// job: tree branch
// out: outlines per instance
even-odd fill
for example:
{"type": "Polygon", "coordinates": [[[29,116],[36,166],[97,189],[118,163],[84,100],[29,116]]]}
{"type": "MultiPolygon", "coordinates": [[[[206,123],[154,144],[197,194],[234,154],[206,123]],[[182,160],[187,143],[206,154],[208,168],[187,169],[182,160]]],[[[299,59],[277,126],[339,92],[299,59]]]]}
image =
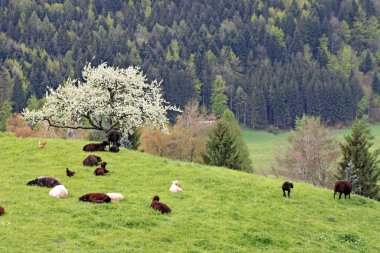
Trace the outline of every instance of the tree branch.
{"type": "Polygon", "coordinates": [[[56,124],[51,122],[50,119],[45,119],[48,123],[50,128],[51,127],[61,128],[76,129],[91,129],[98,130],[102,130],[104,129],[100,129],[93,126],[92,127],[82,126],[76,126],[62,125],[56,124]]]}

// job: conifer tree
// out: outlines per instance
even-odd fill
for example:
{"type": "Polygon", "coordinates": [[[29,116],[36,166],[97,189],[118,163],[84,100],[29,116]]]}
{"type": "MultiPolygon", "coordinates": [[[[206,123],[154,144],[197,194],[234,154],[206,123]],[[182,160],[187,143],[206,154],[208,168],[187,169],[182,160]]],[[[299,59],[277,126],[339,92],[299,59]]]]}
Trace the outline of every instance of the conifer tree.
{"type": "Polygon", "coordinates": [[[371,84],[373,92],[379,95],[380,95],[380,81],[378,76],[377,73],[375,73],[373,78],[372,85],[371,84]]]}
{"type": "Polygon", "coordinates": [[[346,177],[346,168],[351,160],[353,164],[357,169],[357,194],[368,197],[378,199],[379,187],[377,184],[380,174],[378,163],[379,163],[378,157],[380,150],[370,151],[370,149],[373,145],[373,137],[371,133],[367,118],[365,118],[356,121],[352,127],[352,133],[345,137],[344,143],[340,143],[340,147],[342,152],[343,157],[339,164],[340,166],[338,177],[342,179],[346,177]]]}
{"type": "Polygon", "coordinates": [[[360,65],[359,67],[360,71],[365,72],[363,73],[367,73],[367,72],[372,70],[372,60],[369,52],[368,51],[364,60],[360,65]]]}
{"type": "Polygon", "coordinates": [[[352,182],[352,191],[353,193],[357,193],[360,192],[360,187],[358,184],[358,169],[356,168],[355,167],[351,160],[345,169],[345,175],[344,179],[348,181],[352,182]]]}
{"type": "Polygon", "coordinates": [[[228,100],[227,96],[222,92],[224,92],[226,88],[226,84],[222,76],[221,75],[217,75],[212,85],[213,85],[213,92],[211,97],[212,103],[211,108],[213,113],[218,116],[222,116],[224,111],[227,109],[227,104],[228,100]]]}
{"type": "Polygon", "coordinates": [[[12,98],[13,104],[13,112],[21,112],[23,109],[25,105],[25,96],[22,85],[22,82],[18,75],[16,77],[14,83],[12,98]]]}
{"type": "Polygon", "coordinates": [[[240,131],[232,112],[228,110],[226,110],[223,115],[222,119],[218,122],[216,126],[210,134],[206,145],[206,149],[203,155],[203,159],[206,164],[218,166],[224,166],[233,169],[237,170],[252,171],[248,151],[246,146],[242,139],[240,131]]]}

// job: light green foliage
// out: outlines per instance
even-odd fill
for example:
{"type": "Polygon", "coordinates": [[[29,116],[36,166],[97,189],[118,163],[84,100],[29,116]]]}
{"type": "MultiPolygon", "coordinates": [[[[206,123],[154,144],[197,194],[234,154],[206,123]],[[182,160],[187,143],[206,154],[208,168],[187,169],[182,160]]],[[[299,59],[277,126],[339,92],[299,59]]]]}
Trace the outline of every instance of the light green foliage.
{"type": "Polygon", "coordinates": [[[366,114],[368,114],[369,103],[370,99],[371,93],[370,89],[368,87],[364,87],[363,92],[364,90],[364,95],[360,100],[358,104],[358,112],[357,110],[358,116],[362,116],[366,114]]]}
{"type": "Polygon", "coordinates": [[[278,18],[280,20],[282,20],[286,15],[285,11],[281,10],[276,8],[270,7],[268,10],[271,17],[275,19],[278,18]]]}
{"type": "Polygon", "coordinates": [[[44,99],[38,99],[33,95],[28,99],[27,104],[27,108],[30,110],[37,110],[41,109],[46,100],[44,99]]]}
{"type": "Polygon", "coordinates": [[[146,42],[149,36],[149,34],[147,28],[145,26],[138,24],[137,27],[135,34],[136,38],[136,42],[139,46],[146,42]]]}
{"type": "Polygon", "coordinates": [[[11,116],[12,108],[12,103],[9,101],[7,100],[2,103],[0,103],[0,131],[5,131],[6,126],[5,125],[7,119],[11,116]]]}
{"type": "Polygon", "coordinates": [[[345,44],[342,48],[341,51],[338,52],[338,55],[339,59],[338,59],[341,72],[347,77],[349,77],[352,69],[352,50],[350,46],[345,44]]]}
{"type": "Polygon", "coordinates": [[[144,14],[145,18],[149,18],[151,16],[152,12],[151,5],[151,1],[149,0],[143,0],[142,3],[142,5],[144,9],[144,14]]]}
{"type": "Polygon", "coordinates": [[[344,20],[343,20],[341,24],[342,24],[342,30],[344,34],[343,35],[344,41],[345,43],[349,43],[352,37],[350,27],[348,23],[344,20]]]}
{"type": "MultiPolygon", "coordinates": [[[[269,133],[265,131],[254,131],[250,129],[243,128],[243,138],[247,146],[250,157],[253,163],[253,167],[255,171],[262,174],[266,174],[270,173],[271,169],[271,165],[274,161],[273,154],[276,148],[279,147],[284,146],[289,136],[289,132],[283,132],[279,134],[275,135],[269,133]]],[[[374,142],[374,146],[370,149],[372,150],[380,148],[380,125],[371,125],[371,131],[375,137],[374,142]]],[[[347,136],[351,131],[349,127],[345,129],[331,131],[334,136],[341,142],[346,134],[347,136]]]]}
{"type": "Polygon", "coordinates": [[[179,46],[177,40],[172,40],[169,48],[168,49],[166,56],[166,60],[168,61],[172,61],[177,62],[180,60],[179,51],[179,46]]]}
{"type": "Polygon", "coordinates": [[[304,47],[303,53],[304,57],[305,60],[310,63],[315,62],[313,58],[313,56],[309,45],[307,43],[304,47]]]}
{"type": "Polygon", "coordinates": [[[127,44],[130,51],[130,54],[129,54],[131,62],[136,66],[140,65],[142,61],[138,50],[135,42],[128,39],[127,44]]]}
{"type": "Polygon", "coordinates": [[[222,76],[221,75],[217,75],[213,83],[212,88],[213,86],[213,91],[211,99],[212,101],[211,109],[214,114],[220,117],[227,108],[227,103],[228,99],[226,95],[222,92],[224,92],[226,88],[226,84],[222,76]]]}
{"type": "Polygon", "coordinates": [[[270,28],[270,34],[274,35],[277,38],[278,42],[281,46],[285,46],[285,44],[284,37],[285,37],[284,33],[282,29],[274,25],[273,24],[270,28]]]}
{"type": "Polygon", "coordinates": [[[332,200],[332,190],[314,187],[308,184],[295,182],[290,200],[282,197],[281,185],[284,179],[277,179],[191,163],[183,163],[123,149],[117,154],[106,152],[98,153],[107,163],[111,173],[103,177],[93,176],[94,169],[80,165],[88,154],[81,151],[84,141],[48,139],[44,150],[37,147],[38,139],[22,139],[0,135],[2,169],[0,183],[2,187],[0,205],[5,207],[5,215],[0,217],[0,225],[5,232],[1,234],[0,246],[1,252],[64,252],[68,253],[109,252],[271,252],[329,252],[338,250],[344,252],[376,252],[380,249],[378,216],[380,212],[380,203],[354,195],[347,201],[332,200]],[[41,175],[52,176],[60,179],[70,193],[68,199],[56,199],[48,196],[49,188],[25,186],[27,182],[41,175]],[[121,192],[126,200],[105,204],[94,204],[78,202],[78,197],[89,192],[121,192]],[[150,208],[151,198],[157,194],[172,210],[171,214],[163,215],[150,208]],[[167,191],[174,179],[180,180],[184,193],[175,194],[167,191]],[[69,179],[65,174],[66,167],[78,173],[69,179]]]}
{"type": "Polygon", "coordinates": [[[225,19],[221,24],[219,30],[219,35],[222,41],[223,40],[227,37],[227,35],[236,31],[237,29],[235,23],[231,20],[225,19]]]}

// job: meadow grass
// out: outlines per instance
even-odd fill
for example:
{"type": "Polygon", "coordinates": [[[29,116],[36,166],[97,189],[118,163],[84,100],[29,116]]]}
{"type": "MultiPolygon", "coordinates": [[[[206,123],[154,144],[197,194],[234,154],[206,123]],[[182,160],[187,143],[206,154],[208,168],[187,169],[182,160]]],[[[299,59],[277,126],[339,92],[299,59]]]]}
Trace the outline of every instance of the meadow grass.
{"type": "MultiPolygon", "coordinates": [[[[271,134],[265,131],[254,131],[250,129],[246,128],[242,128],[243,138],[247,145],[250,156],[253,163],[253,167],[256,173],[261,174],[272,174],[272,165],[274,162],[274,158],[273,154],[276,149],[281,149],[286,142],[289,136],[289,132],[283,132],[277,135],[271,134]]],[[[372,150],[380,148],[380,125],[371,125],[371,132],[374,137],[372,150]]],[[[331,133],[336,137],[339,142],[343,141],[345,136],[349,135],[351,132],[351,128],[344,128],[346,129],[335,130],[331,130],[331,133]]]]}
{"type": "Polygon", "coordinates": [[[0,138],[2,168],[0,172],[0,205],[6,208],[5,216],[0,216],[0,252],[168,252],[376,252],[380,252],[380,203],[354,195],[350,200],[333,199],[331,190],[319,188],[297,181],[290,199],[282,197],[281,185],[284,180],[225,169],[175,161],[123,149],[118,153],[98,152],[111,172],[106,177],[93,176],[93,168],[81,166],[82,161],[89,154],[82,151],[83,141],[48,139],[45,149],[38,149],[37,139],[23,139],[7,136],[0,138]],[[59,178],[69,191],[69,199],[56,199],[48,196],[49,188],[26,186],[27,182],[39,176],[51,176],[59,178]],[[95,204],[79,202],[78,197],[89,192],[120,192],[126,197],[124,201],[105,204],[95,204]],[[153,195],[159,195],[162,201],[172,208],[172,214],[164,215],[149,208],[153,195]],[[167,191],[175,178],[182,182],[183,193],[171,193],[167,191]],[[68,178],[65,174],[65,167],[77,172],[74,177],[68,178]]]}

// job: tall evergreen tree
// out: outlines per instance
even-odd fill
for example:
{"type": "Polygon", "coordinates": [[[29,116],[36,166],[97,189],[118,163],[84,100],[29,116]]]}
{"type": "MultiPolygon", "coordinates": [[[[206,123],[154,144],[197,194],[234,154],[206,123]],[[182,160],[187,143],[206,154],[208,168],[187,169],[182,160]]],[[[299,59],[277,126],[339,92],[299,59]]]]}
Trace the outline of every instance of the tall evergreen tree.
{"type": "Polygon", "coordinates": [[[345,170],[345,175],[344,179],[348,181],[352,182],[352,192],[356,194],[356,193],[360,192],[360,188],[358,184],[358,169],[355,168],[354,164],[350,161],[347,166],[345,170]]]}
{"type": "Polygon", "coordinates": [[[366,73],[372,70],[373,66],[372,65],[372,60],[369,52],[368,51],[364,60],[360,65],[359,68],[362,72],[366,73]]]}
{"type": "Polygon", "coordinates": [[[229,128],[233,131],[235,141],[237,145],[238,151],[238,156],[241,163],[240,169],[246,171],[252,171],[252,163],[249,157],[249,154],[247,146],[244,141],[243,138],[238,122],[234,115],[231,111],[227,109],[223,114],[223,116],[220,120],[230,127],[229,128]]]}
{"type": "Polygon", "coordinates": [[[12,103],[9,101],[7,100],[2,103],[0,103],[0,131],[5,131],[6,129],[6,120],[11,116],[12,112],[12,103]]]}
{"type": "Polygon", "coordinates": [[[225,91],[226,87],[225,81],[221,75],[217,75],[213,83],[213,91],[211,99],[212,103],[211,108],[213,113],[218,116],[222,116],[224,111],[227,109],[227,104],[228,100],[227,96],[223,93],[225,91]]]}
{"type": "Polygon", "coordinates": [[[235,119],[231,111],[226,110],[222,118],[210,134],[206,145],[206,149],[203,155],[203,159],[206,164],[218,166],[224,166],[233,169],[237,170],[252,171],[247,149],[242,139],[241,134],[235,119]]]}
{"type": "Polygon", "coordinates": [[[371,84],[373,92],[379,95],[380,95],[380,81],[377,73],[375,73],[373,78],[372,85],[371,84]]]}
{"type": "Polygon", "coordinates": [[[22,86],[22,82],[20,78],[16,75],[14,82],[13,92],[12,97],[13,104],[12,106],[13,112],[21,112],[25,106],[25,95],[22,86]]]}
{"type": "Polygon", "coordinates": [[[373,145],[373,137],[370,130],[370,127],[366,118],[355,121],[352,127],[352,133],[345,137],[344,143],[340,143],[340,147],[342,152],[343,158],[339,163],[340,167],[338,171],[338,178],[344,179],[346,175],[346,168],[351,161],[356,169],[357,167],[357,186],[358,184],[357,194],[368,197],[378,199],[379,197],[379,187],[377,184],[380,178],[379,162],[378,157],[380,150],[370,151],[370,149],[373,145]]]}

